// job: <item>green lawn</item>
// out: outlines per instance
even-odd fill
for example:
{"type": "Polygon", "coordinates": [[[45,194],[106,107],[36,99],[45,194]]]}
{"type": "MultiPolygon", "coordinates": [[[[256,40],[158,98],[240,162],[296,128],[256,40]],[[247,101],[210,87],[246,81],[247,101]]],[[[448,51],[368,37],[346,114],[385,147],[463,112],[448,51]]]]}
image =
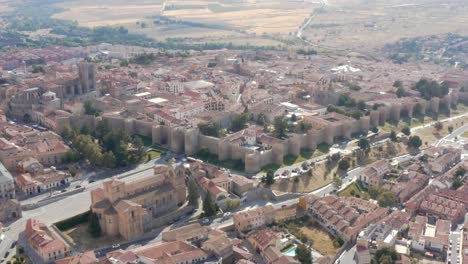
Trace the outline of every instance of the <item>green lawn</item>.
{"type": "Polygon", "coordinates": [[[152,146],[153,142],[152,143],[152,138],[147,136],[137,135],[134,136],[137,137],[141,139],[145,147],[149,147],[152,146]]]}
{"type": "Polygon", "coordinates": [[[161,153],[155,150],[150,150],[146,152],[147,157],[146,160],[147,161],[158,158],[161,156],[161,153]]]}
{"type": "Polygon", "coordinates": [[[313,151],[309,149],[301,149],[300,155],[298,156],[293,155],[289,154],[285,156],[284,155],[283,162],[281,165],[274,164],[270,164],[263,167],[262,167],[261,171],[265,172],[270,171],[275,171],[280,168],[290,166],[294,164],[303,162],[312,158],[313,158],[327,154],[329,150],[329,145],[325,143],[323,143],[318,146],[317,150],[313,151]]]}
{"type": "Polygon", "coordinates": [[[461,137],[468,138],[468,131],[465,131],[461,136],[461,137]]]}
{"type": "Polygon", "coordinates": [[[218,159],[218,155],[210,153],[206,150],[202,149],[195,154],[194,157],[208,163],[210,163],[214,165],[226,168],[232,170],[242,172],[245,170],[245,165],[243,161],[241,160],[227,160],[221,161],[218,159]]]}
{"type": "Polygon", "coordinates": [[[303,155],[296,156],[289,154],[285,156],[284,155],[283,162],[283,166],[288,166],[305,161],[307,159],[302,156],[303,155]]]}
{"type": "Polygon", "coordinates": [[[368,193],[364,191],[359,188],[356,182],[354,182],[337,194],[340,196],[347,197],[355,197],[367,200],[370,198],[368,193]]]}

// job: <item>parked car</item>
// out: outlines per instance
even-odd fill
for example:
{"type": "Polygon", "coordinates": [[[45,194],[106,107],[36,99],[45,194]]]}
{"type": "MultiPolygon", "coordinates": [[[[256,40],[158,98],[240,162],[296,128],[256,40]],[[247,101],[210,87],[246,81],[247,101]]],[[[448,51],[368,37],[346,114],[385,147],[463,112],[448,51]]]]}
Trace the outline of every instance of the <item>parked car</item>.
{"type": "Polygon", "coordinates": [[[120,244],[117,243],[117,244],[112,245],[112,247],[113,249],[120,248],[120,244]]]}
{"type": "Polygon", "coordinates": [[[11,248],[13,248],[17,245],[17,241],[14,241],[11,245],[10,249],[11,248]]]}

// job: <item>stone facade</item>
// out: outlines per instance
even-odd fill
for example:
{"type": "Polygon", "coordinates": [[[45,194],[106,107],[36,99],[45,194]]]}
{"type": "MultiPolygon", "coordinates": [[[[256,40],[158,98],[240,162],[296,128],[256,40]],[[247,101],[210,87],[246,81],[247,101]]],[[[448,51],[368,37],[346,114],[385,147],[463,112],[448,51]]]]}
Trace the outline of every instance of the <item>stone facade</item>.
{"type": "Polygon", "coordinates": [[[153,175],[148,176],[132,182],[126,182],[116,179],[111,180],[103,183],[103,188],[92,191],[91,195],[92,203],[91,208],[93,212],[97,214],[100,221],[101,228],[106,235],[113,236],[119,235],[128,240],[141,236],[150,228],[153,218],[163,217],[162,216],[175,210],[185,202],[186,198],[185,175],[183,168],[179,167],[155,165],[153,175]]]}

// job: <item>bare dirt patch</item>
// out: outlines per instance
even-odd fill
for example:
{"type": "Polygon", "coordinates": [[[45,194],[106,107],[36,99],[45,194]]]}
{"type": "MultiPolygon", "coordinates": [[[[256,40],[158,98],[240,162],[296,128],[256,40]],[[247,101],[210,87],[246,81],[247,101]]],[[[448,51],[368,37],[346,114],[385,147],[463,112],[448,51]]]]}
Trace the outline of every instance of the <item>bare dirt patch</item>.
{"type": "Polygon", "coordinates": [[[108,246],[124,241],[124,239],[119,237],[112,237],[102,236],[98,238],[94,238],[90,235],[88,231],[87,232],[88,225],[86,222],[85,224],[81,224],[72,229],[63,232],[65,236],[69,237],[79,250],[84,251],[91,250],[108,246]]]}
{"type": "Polygon", "coordinates": [[[325,256],[334,256],[337,252],[337,248],[334,246],[332,238],[324,231],[315,227],[308,225],[309,226],[305,226],[300,229],[303,234],[307,237],[308,237],[309,241],[313,241],[312,247],[318,251],[321,254],[325,256]]]}

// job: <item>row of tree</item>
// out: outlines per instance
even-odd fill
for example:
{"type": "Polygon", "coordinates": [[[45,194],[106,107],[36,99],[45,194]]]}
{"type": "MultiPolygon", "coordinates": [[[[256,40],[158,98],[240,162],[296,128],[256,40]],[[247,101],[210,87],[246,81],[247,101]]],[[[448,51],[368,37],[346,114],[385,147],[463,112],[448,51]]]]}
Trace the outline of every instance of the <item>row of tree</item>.
{"type": "Polygon", "coordinates": [[[72,149],[67,153],[66,158],[70,162],[78,160],[82,158],[88,160],[91,164],[95,166],[111,168],[116,167],[132,165],[140,162],[143,158],[145,154],[145,149],[141,138],[137,137],[130,137],[124,130],[110,130],[105,120],[101,121],[92,133],[85,127],[80,131],[73,130],[67,127],[62,132],[63,137],[72,143],[72,149]]]}

